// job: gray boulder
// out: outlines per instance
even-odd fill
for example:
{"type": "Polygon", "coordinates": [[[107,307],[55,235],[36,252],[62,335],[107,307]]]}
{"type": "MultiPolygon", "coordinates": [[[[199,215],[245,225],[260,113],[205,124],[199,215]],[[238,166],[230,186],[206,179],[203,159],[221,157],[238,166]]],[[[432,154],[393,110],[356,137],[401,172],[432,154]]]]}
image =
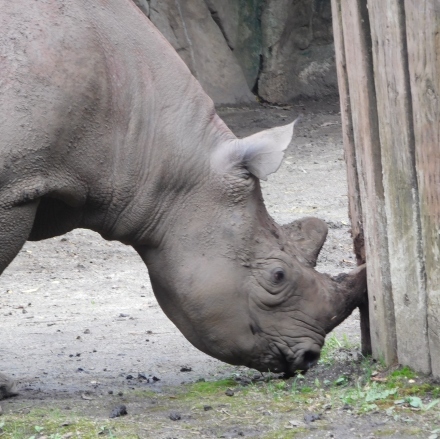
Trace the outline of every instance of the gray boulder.
{"type": "Polygon", "coordinates": [[[246,104],[255,102],[256,98],[251,91],[264,100],[273,103],[288,103],[299,98],[319,98],[337,94],[337,82],[333,42],[330,0],[134,0],[176,50],[207,93],[216,104],[246,104]]]}
{"type": "Polygon", "coordinates": [[[134,2],[141,10],[148,18],[149,16],[149,4],[147,0],[133,0],[134,2]]]}
{"type": "Polygon", "coordinates": [[[177,0],[150,0],[150,19],[177,51],[207,93],[216,104],[234,104],[255,102],[255,96],[251,93],[243,72],[234,55],[229,47],[221,30],[214,20],[204,0],[181,1],[177,0]]]}
{"type": "Polygon", "coordinates": [[[331,12],[330,0],[267,0],[261,18],[263,37],[263,61],[258,84],[258,95],[269,102],[280,103],[286,103],[300,97],[311,98],[319,98],[337,93],[337,82],[332,31],[331,12]]]}
{"type": "Polygon", "coordinates": [[[243,72],[250,89],[255,91],[260,71],[260,59],[262,52],[262,32],[260,19],[264,0],[205,0],[214,20],[220,28],[229,47],[233,52],[243,72]]]}

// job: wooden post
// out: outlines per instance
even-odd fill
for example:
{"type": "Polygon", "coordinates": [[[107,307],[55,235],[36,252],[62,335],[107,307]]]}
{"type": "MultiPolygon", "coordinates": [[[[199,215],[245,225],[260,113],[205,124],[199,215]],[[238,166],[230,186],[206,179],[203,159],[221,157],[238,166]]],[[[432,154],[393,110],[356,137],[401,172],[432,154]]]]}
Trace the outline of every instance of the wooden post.
{"type": "MultiPolygon", "coordinates": [[[[345,50],[344,43],[342,25],[342,21],[340,0],[332,0],[333,15],[333,27],[336,57],[336,62],[338,70],[338,80],[341,109],[342,128],[345,160],[347,167],[348,199],[349,213],[354,250],[358,265],[365,263],[365,248],[362,224],[362,208],[361,204],[355,145],[354,141],[348,80],[346,68],[345,50]]],[[[367,295],[365,303],[359,307],[360,312],[361,332],[361,349],[363,355],[372,355],[370,328],[368,296],[367,295]]]]}
{"type": "MultiPolygon", "coordinates": [[[[371,51],[371,42],[368,13],[365,0],[339,0],[341,13],[348,83],[348,93],[350,101],[360,197],[362,204],[362,219],[365,235],[365,248],[367,267],[372,348],[374,357],[382,359],[389,365],[397,359],[394,308],[391,288],[384,192],[382,180],[382,168],[376,98],[371,51]]],[[[342,75],[339,68],[338,75],[342,75]]]]}
{"type": "Polygon", "coordinates": [[[369,303],[373,355],[391,365],[396,360],[417,370],[440,377],[440,4],[437,0],[332,0],[337,65],[341,100],[341,109],[349,186],[350,215],[355,239],[364,232],[368,279],[369,303]]]}
{"type": "Polygon", "coordinates": [[[421,245],[420,219],[418,215],[419,205],[414,153],[415,149],[411,98],[407,55],[404,6],[400,0],[368,0],[368,7],[372,39],[374,78],[377,98],[377,104],[385,197],[388,242],[390,257],[390,268],[394,307],[398,358],[401,364],[410,365],[417,370],[428,374],[431,370],[427,332],[426,309],[426,294],[423,257],[421,245]]]}
{"type": "Polygon", "coordinates": [[[413,112],[413,120],[415,143],[415,154],[420,202],[420,217],[422,229],[422,250],[425,261],[425,265],[427,296],[427,319],[429,346],[432,370],[435,376],[440,377],[440,5],[438,0],[405,0],[406,28],[409,70],[413,112]]]}

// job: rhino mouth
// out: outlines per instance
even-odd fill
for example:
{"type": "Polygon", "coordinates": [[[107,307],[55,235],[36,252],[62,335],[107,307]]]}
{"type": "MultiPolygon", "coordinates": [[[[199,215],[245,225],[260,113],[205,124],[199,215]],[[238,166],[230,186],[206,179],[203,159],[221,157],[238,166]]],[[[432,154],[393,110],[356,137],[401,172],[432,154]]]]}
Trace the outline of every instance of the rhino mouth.
{"type": "Polygon", "coordinates": [[[320,348],[314,345],[294,352],[288,347],[279,343],[274,344],[278,351],[279,355],[278,357],[280,361],[280,372],[283,372],[286,378],[305,373],[311,368],[317,364],[320,357],[320,348]]]}

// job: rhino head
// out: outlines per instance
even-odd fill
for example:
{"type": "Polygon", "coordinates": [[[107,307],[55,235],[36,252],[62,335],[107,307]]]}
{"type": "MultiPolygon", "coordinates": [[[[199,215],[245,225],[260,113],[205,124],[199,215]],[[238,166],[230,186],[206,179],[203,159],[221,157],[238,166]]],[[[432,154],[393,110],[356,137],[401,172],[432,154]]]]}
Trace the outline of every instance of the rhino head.
{"type": "Polygon", "coordinates": [[[208,354],[230,364],[243,365],[262,371],[285,372],[288,376],[296,371],[306,371],[318,361],[326,334],[346,318],[363,299],[366,291],[366,274],[363,266],[334,278],[314,270],[317,258],[327,234],[327,225],[317,218],[305,218],[283,226],[276,224],[265,209],[259,181],[278,169],[284,153],[292,138],[294,123],[262,132],[243,139],[229,138],[218,143],[204,163],[202,175],[187,191],[183,190],[173,203],[172,214],[166,221],[166,233],[162,234],[156,247],[137,246],[137,250],[147,264],[154,292],[163,310],[193,345],[208,354]]]}

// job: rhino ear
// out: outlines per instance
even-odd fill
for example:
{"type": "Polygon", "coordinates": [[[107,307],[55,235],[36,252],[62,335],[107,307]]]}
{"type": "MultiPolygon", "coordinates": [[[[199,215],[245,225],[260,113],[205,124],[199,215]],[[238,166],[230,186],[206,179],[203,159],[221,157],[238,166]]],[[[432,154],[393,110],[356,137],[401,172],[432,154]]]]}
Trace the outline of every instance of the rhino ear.
{"type": "Polygon", "coordinates": [[[245,138],[237,140],[237,145],[240,152],[241,162],[241,166],[245,167],[248,171],[258,178],[266,181],[268,176],[278,170],[282,162],[284,156],[284,152],[292,140],[294,125],[298,119],[288,125],[282,126],[262,131],[245,138]]]}

